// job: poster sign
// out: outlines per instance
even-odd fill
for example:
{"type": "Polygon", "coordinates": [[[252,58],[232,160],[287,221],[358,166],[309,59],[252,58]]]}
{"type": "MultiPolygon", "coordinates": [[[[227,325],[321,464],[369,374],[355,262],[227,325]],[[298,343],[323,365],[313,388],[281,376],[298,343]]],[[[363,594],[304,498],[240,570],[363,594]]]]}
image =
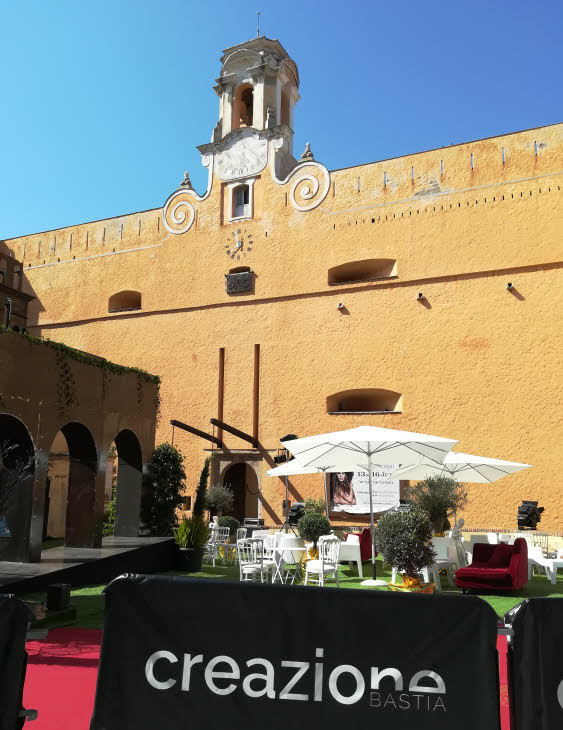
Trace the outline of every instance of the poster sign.
{"type": "Polygon", "coordinates": [[[499,709],[495,610],[476,596],[409,596],[365,591],[151,576],[130,576],[117,579],[106,590],[104,627],[94,711],[90,730],[177,728],[184,730],[240,730],[304,728],[308,730],[341,730],[345,728],[376,728],[380,730],[499,730],[499,709]]]}
{"type": "MultiPolygon", "coordinates": [[[[330,509],[332,514],[344,513],[352,515],[369,515],[370,511],[369,494],[369,476],[367,471],[357,471],[359,472],[330,473],[330,489],[329,493],[330,509]]],[[[400,488],[399,479],[393,478],[393,473],[399,468],[397,465],[378,466],[372,470],[372,488],[373,510],[375,514],[385,512],[398,506],[400,501],[400,488]]]]}
{"type": "Polygon", "coordinates": [[[509,682],[513,719],[513,727],[517,730],[550,730],[563,727],[563,602],[560,598],[547,597],[526,599],[505,615],[505,623],[511,624],[514,632],[513,640],[509,646],[509,682]]]}

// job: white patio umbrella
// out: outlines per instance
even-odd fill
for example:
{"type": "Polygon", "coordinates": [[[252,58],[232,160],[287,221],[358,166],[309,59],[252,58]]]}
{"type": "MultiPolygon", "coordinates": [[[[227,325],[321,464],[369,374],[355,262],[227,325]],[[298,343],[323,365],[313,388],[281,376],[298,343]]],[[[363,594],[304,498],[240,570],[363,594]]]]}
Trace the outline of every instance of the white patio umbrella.
{"type": "MultiPolygon", "coordinates": [[[[410,465],[404,465],[392,474],[396,478],[413,481],[423,480],[433,476],[447,476],[460,482],[483,483],[491,483],[508,475],[531,467],[531,465],[451,451],[445,458],[443,464],[438,465],[424,458],[410,465]]],[[[457,516],[454,511],[455,524],[457,524],[457,516]]]]}
{"type": "Polygon", "coordinates": [[[354,471],[360,468],[368,471],[369,484],[371,546],[372,556],[372,579],[362,582],[366,585],[385,585],[385,581],[376,581],[375,562],[373,506],[372,483],[372,470],[373,466],[413,463],[413,457],[425,458],[434,463],[441,464],[448,453],[457,442],[456,440],[416,433],[369,426],[361,426],[353,429],[314,436],[284,442],[284,446],[289,450],[304,467],[315,467],[325,470],[354,471]]]}
{"type": "Polygon", "coordinates": [[[422,480],[432,476],[447,476],[462,482],[485,483],[491,483],[508,475],[532,467],[528,464],[508,461],[451,451],[445,458],[443,464],[436,464],[423,458],[417,461],[413,461],[411,465],[403,465],[392,475],[401,479],[416,480],[422,480]]]}

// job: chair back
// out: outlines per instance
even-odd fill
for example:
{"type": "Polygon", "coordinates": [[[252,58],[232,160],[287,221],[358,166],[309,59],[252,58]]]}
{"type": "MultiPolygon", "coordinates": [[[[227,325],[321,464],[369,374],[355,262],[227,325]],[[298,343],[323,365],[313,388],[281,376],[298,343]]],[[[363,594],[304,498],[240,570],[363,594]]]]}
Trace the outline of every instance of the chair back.
{"type": "Polygon", "coordinates": [[[262,539],[263,545],[264,559],[272,559],[274,555],[276,543],[276,536],[271,534],[266,534],[262,539]]]}
{"type": "Polygon", "coordinates": [[[322,562],[324,564],[338,565],[341,541],[337,538],[333,536],[324,536],[318,540],[319,558],[322,562]]]}
{"type": "Polygon", "coordinates": [[[548,542],[550,537],[546,534],[533,531],[527,536],[527,540],[529,547],[533,547],[538,546],[546,553],[548,552],[549,546],[548,542]]]}
{"type": "Polygon", "coordinates": [[[360,539],[359,535],[356,535],[349,533],[346,534],[345,542],[349,544],[360,544],[360,539]]]}
{"type": "Polygon", "coordinates": [[[259,564],[263,562],[264,554],[264,547],[263,540],[254,538],[246,538],[237,541],[237,549],[239,561],[242,566],[250,564],[259,564]]]}
{"type": "Polygon", "coordinates": [[[217,531],[218,543],[228,543],[230,538],[230,527],[226,526],[227,527],[218,527],[217,531]]]}
{"type": "Polygon", "coordinates": [[[488,532],[487,537],[489,544],[498,544],[499,540],[499,536],[498,533],[488,532]]]}
{"type": "Polygon", "coordinates": [[[236,535],[237,545],[239,540],[245,539],[247,536],[247,528],[242,527],[237,529],[236,535]]]}

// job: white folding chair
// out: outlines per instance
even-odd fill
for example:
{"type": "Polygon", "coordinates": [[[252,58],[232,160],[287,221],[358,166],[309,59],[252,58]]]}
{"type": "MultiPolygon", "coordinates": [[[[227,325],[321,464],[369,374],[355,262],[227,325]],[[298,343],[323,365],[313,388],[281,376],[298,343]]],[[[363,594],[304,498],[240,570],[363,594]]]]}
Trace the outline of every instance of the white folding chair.
{"type": "Polygon", "coordinates": [[[206,562],[210,560],[214,568],[218,554],[218,528],[213,522],[210,526],[208,539],[204,547],[204,552],[203,561],[206,562]]]}
{"type": "Polygon", "coordinates": [[[222,557],[224,565],[229,559],[230,551],[233,547],[230,543],[230,529],[227,525],[226,527],[219,527],[216,529],[217,537],[217,553],[220,554],[221,550],[223,554],[222,557]]]}
{"type": "Polygon", "coordinates": [[[237,543],[237,548],[239,563],[240,580],[248,582],[257,581],[263,582],[267,581],[267,577],[269,570],[264,564],[264,544],[261,539],[253,538],[239,540],[237,543]]]}
{"type": "Polygon", "coordinates": [[[338,538],[331,536],[322,536],[318,541],[319,559],[307,561],[305,568],[305,586],[310,582],[323,586],[328,577],[333,576],[336,580],[337,588],[339,585],[339,578],[338,571],[339,563],[340,541],[338,538]]]}
{"type": "Polygon", "coordinates": [[[236,532],[235,555],[234,554],[235,560],[235,566],[238,561],[238,544],[239,540],[244,540],[247,536],[247,528],[238,528],[236,532]]]}

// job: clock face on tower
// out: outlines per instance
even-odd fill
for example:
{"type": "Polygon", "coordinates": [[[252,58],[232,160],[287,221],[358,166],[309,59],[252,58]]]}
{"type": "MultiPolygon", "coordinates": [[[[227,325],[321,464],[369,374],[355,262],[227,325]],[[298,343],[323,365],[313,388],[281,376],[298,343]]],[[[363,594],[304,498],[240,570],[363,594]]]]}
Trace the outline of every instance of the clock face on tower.
{"type": "Polygon", "coordinates": [[[238,228],[232,231],[225,246],[226,255],[232,260],[240,260],[252,251],[254,245],[253,241],[252,234],[245,229],[238,228]]]}
{"type": "Polygon", "coordinates": [[[259,137],[253,129],[241,130],[241,132],[227,144],[226,148],[216,155],[216,174],[222,180],[229,180],[256,174],[264,168],[267,162],[267,139],[259,137]]]}

